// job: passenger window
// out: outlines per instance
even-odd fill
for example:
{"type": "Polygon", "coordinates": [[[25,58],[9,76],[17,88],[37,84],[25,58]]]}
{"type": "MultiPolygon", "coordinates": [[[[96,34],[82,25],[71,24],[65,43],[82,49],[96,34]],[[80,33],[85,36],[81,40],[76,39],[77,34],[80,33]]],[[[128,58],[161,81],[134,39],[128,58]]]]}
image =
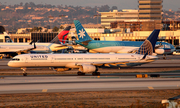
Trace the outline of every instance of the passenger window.
{"type": "Polygon", "coordinates": [[[12,61],[20,61],[20,59],[19,58],[16,58],[12,59],[12,61]]]}

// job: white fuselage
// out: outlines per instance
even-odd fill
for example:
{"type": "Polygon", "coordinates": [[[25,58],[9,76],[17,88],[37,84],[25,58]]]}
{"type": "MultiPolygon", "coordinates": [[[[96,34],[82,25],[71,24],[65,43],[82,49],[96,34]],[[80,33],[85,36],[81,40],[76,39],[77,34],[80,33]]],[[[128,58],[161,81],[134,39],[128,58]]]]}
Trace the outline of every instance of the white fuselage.
{"type": "Polygon", "coordinates": [[[112,64],[114,66],[118,66],[122,65],[122,67],[128,66],[130,66],[126,64],[132,64],[132,66],[138,65],[146,63],[151,62],[157,59],[157,57],[155,56],[151,56],[147,55],[146,58],[147,59],[141,60],[142,59],[144,55],[134,54],[21,54],[23,55],[18,55],[14,57],[10,62],[9,60],[8,66],[13,67],[53,67],[63,67],[74,68],[78,68],[78,65],[86,64],[91,65],[97,66],[108,65],[109,68],[112,64]]]}
{"type": "Polygon", "coordinates": [[[34,45],[0,45],[0,53],[10,53],[17,52],[30,51],[32,48],[33,51],[40,52],[48,53],[50,51],[49,48],[48,48],[45,46],[40,45],[42,46],[36,46],[36,48],[34,48],[34,45]]]}
{"type": "MultiPolygon", "coordinates": [[[[28,44],[30,43],[0,43],[0,52],[11,52],[22,51],[30,48],[34,48],[34,44],[30,45],[28,44]]],[[[63,45],[52,43],[35,43],[36,47],[36,48],[32,50],[36,52],[50,53],[49,52],[58,50],[63,47],[58,47],[63,45]]]]}
{"type": "Polygon", "coordinates": [[[102,53],[108,53],[112,52],[117,53],[130,53],[130,51],[132,51],[139,48],[140,47],[134,47],[128,46],[130,47],[126,46],[108,46],[110,47],[106,47],[94,49],[90,50],[90,52],[95,53],[99,52],[102,53]]]}

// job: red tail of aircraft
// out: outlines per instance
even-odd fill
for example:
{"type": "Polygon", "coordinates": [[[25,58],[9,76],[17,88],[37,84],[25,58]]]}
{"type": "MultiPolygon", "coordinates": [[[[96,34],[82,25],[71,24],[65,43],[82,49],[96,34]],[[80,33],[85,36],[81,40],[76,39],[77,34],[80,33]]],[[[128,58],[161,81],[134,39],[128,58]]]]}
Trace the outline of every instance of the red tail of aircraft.
{"type": "Polygon", "coordinates": [[[66,27],[63,31],[62,31],[58,34],[58,38],[60,43],[64,44],[65,43],[69,32],[71,28],[71,26],[66,27]]]}
{"type": "Polygon", "coordinates": [[[71,26],[67,26],[64,30],[59,33],[51,42],[52,43],[57,43],[60,44],[58,43],[63,44],[65,43],[69,32],[71,28],[71,26]]]}

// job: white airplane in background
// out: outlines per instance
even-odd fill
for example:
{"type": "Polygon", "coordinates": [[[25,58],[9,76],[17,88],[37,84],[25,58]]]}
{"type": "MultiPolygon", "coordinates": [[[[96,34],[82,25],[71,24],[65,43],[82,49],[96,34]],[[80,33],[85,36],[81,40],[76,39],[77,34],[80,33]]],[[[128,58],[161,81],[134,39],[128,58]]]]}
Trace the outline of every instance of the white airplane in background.
{"type": "Polygon", "coordinates": [[[8,66],[13,67],[18,67],[23,69],[24,70],[23,75],[25,76],[28,74],[24,71],[26,71],[26,68],[33,67],[44,67],[63,68],[78,68],[79,70],[78,75],[84,75],[85,73],[92,72],[92,75],[100,75],[100,73],[96,71],[98,71],[98,67],[125,67],[141,65],[147,63],[151,62],[157,59],[158,59],[158,57],[153,55],[153,51],[155,47],[155,44],[157,40],[158,35],[160,30],[154,30],[151,34],[144,42],[140,47],[138,51],[134,54],[121,54],[123,53],[117,54],[24,54],[15,56],[13,59],[8,62],[8,66]]]}
{"type": "Polygon", "coordinates": [[[65,40],[66,39],[68,34],[71,27],[72,26],[69,26],[67,27],[54,38],[51,42],[47,43],[36,43],[36,48],[34,44],[33,46],[32,43],[14,43],[7,34],[5,37],[5,39],[6,43],[0,43],[0,54],[5,54],[9,57],[12,57],[17,55],[18,54],[31,52],[29,53],[50,53],[50,52],[68,48],[67,45],[63,45],[58,42],[60,42],[65,43],[61,40],[65,40]]]}

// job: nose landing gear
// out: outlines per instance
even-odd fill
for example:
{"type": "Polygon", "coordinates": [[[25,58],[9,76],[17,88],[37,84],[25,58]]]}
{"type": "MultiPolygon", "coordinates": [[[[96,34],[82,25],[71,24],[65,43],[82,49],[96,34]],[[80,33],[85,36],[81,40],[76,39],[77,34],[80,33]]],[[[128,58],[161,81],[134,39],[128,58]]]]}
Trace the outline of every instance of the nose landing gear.
{"type": "Polygon", "coordinates": [[[28,69],[25,68],[21,68],[23,71],[23,76],[27,76],[26,70],[28,69]]]}

